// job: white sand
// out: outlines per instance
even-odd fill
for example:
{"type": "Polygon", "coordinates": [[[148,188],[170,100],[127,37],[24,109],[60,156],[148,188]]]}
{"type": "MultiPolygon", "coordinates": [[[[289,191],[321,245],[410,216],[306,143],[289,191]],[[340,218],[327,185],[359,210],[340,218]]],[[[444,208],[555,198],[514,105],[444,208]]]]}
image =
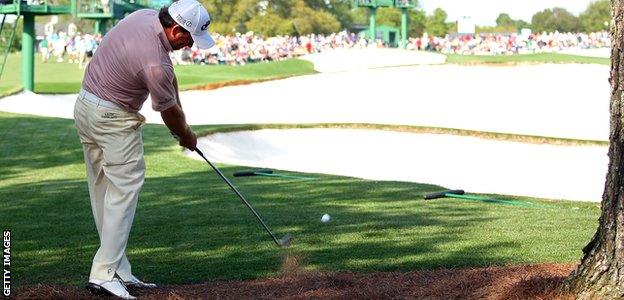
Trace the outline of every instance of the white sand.
{"type": "Polygon", "coordinates": [[[605,58],[609,58],[611,55],[611,48],[605,48],[583,49],[579,49],[573,48],[575,49],[570,49],[561,51],[558,53],[583,56],[594,57],[605,58]]]}
{"type": "Polygon", "coordinates": [[[417,65],[427,65],[444,64],[446,61],[446,56],[437,53],[420,51],[408,51],[401,49],[394,49],[382,48],[378,49],[373,48],[369,49],[342,49],[303,56],[301,59],[308,60],[314,64],[314,69],[319,72],[332,72],[359,71],[367,69],[396,66],[417,65]]]}
{"type": "MultiPolygon", "coordinates": [[[[375,130],[331,129],[291,129],[287,130],[263,130],[216,134],[200,139],[199,147],[212,161],[230,164],[304,172],[342,175],[374,180],[385,180],[429,183],[455,189],[463,189],[468,192],[489,193],[584,201],[600,201],[608,166],[607,147],[591,146],[562,146],[527,144],[457,136],[405,133],[375,130]]],[[[201,159],[197,155],[188,153],[192,158],[201,159]]]]}
{"type": "MultiPolygon", "coordinates": [[[[448,65],[387,68],[353,72],[325,73],[209,91],[188,91],[180,94],[190,124],[293,123],[344,123],[349,122],[427,126],[580,139],[608,140],[609,126],[609,70],[608,66],[563,64],[507,67],[491,67],[483,66],[467,67],[448,65]]],[[[41,96],[25,93],[0,100],[0,110],[5,111],[49,116],[72,117],[74,96],[41,96]]],[[[147,102],[142,112],[150,123],[163,123],[160,117],[147,102]]]]}
{"type": "Polygon", "coordinates": [[[76,98],[76,95],[41,95],[28,91],[24,91],[21,93],[2,98],[0,98],[0,111],[28,114],[51,117],[55,117],[73,119],[73,109],[76,98]]]}

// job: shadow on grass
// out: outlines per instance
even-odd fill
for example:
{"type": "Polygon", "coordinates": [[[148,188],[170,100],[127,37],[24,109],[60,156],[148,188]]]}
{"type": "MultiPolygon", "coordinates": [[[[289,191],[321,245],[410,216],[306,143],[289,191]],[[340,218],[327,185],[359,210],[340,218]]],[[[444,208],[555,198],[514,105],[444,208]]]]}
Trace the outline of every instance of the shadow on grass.
{"type": "MultiPolygon", "coordinates": [[[[379,271],[425,269],[443,267],[503,264],[513,260],[497,253],[501,250],[517,247],[516,243],[477,241],[466,243],[465,230],[489,221],[491,217],[480,216],[474,208],[428,206],[424,201],[415,201],[423,190],[411,187],[389,189],[386,183],[379,183],[375,190],[368,190],[369,182],[346,178],[336,178],[308,185],[293,181],[278,185],[266,183],[241,184],[241,189],[278,236],[288,232],[295,236],[295,243],[290,251],[304,258],[305,267],[335,271],[379,271]],[[330,226],[321,225],[317,218],[325,211],[331,211],[334,218],[330,226]],[[350,197],[350,190],[361,190],[357,198],[350,197]]],[[[139,203],[128,250],[135,272],[157,282],[168,283],[188,283],[222,279],[236,279],[253,278],[278,274],[285,250],[277,249],[250,213],[221,181],[212,174],[193,172],[181,176],[148,178],[139,203]]],[[[3,226],[13,230],[14,283],[18,285],[42,283],[80,285],[87,279],[91,259],[97,248],[98,242],[89,204],[86,182],[79,180],[57,180],[14,185],[0,192],[2,198],[18,195],[29,196],[1,203],[3,226]]],[[[228,173],[241,168],[225,167],[224,171],[228,173]]]]}
{"type": "MultiPolygon", "coordinates": [[[[0,179],[7,179],[24,174],[31,170],[38,170],[72,164],[84,164],[82,149],[72,120],[22,115],[0,112],[0,138],[3,144],[0,148],[0,179]]],[[[144,147],[149,150],[149,154],[156,154],[163,151],[169,151],[175,142],[165,143],[161,141],[170,141],[171,137],[165,127],[160,125],[145,125],[142,133],[150,138],[144,138],[144,147]]]]}

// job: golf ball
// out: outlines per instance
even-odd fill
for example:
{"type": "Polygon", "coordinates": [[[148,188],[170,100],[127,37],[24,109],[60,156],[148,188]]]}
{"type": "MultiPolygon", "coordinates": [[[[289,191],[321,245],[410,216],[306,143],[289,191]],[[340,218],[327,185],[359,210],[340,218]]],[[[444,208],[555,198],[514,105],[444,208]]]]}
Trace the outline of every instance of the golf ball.
{"type": "Polygon", "coordinates": [[[330,221],[331,219],[330,215],[328,214],[324,214],[321,218],[321,222],[326,223],[330,221]]]}

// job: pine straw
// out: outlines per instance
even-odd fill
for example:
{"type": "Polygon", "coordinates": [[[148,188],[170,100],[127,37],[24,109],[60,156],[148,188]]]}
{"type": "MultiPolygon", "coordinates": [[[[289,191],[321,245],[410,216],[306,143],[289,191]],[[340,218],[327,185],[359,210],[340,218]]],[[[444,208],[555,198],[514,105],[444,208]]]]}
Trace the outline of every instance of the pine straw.
{"type": "MultiPolygon", "coordinates": [[[[388,272],[364,274],[358,273],[325,273],[287,272],[280,277],[245,281],[220,281],[189,285],[174,285],[162,286],[153,290],[131,291],[133,295],[138,296],[142,299],[236,299],[306,299],[310,298],[373,299],[405,298],[430,299],[574,299],[573,295],[558,292],[557,288],[574,268],[574,264],[541,264],[504,267],[494,267],[467,269],[445,269],[409,272],[405,273],[388,272]]],[[[43,285],[25,287],[16,290],[14,294],[17,299],[40,299],[44,298],[83,299],[93,298],[86,290],[75,287],[63,287],[43,285]]]]}

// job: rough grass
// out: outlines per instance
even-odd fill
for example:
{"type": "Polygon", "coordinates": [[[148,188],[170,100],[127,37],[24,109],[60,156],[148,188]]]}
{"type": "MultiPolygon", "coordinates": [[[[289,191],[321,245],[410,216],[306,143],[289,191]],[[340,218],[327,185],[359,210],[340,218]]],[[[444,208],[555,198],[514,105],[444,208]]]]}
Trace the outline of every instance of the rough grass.
{"type": "MultiPolygon", "coordinates": [[[[513,199],[542,204],[548,208],[531,208],[447,199],[424,201],[422,195],[445,188],[435,185],[399,182],[375,181],[318,174],[292,174],[320,178],[314,181],[260,177],[231,178],[279,237],[290,232],[294,237],[293,251],[297,259],[283,266],[285,252],[275,246],[247,209],[204,162],[185,157],[162,125],[147,125],[144,129],[147,177],[139,203],[127,253],[136,274],[158,283],[185,284],[224,279],[248,279],[279,275],[284,268],[297,272],[353,272],[406,271],[554,262],[569,263],[577,261],[596,227],[599,209],[596,203],[560,202],[518,197],[513,199]],[[327,212],[333,217],[329,224],[320,223],[320,216],[327,212]]],[[[13,231],[13,282],[16,287],[43,283],[55,285],[82,285],[87,278],[92,257],[99,244],[89,204],[82,152],[71,120],[0,113],[0,226],[13,231]]],[[[230,128],[232,126],[204,126],[194,128],[203,134],[230,128]]],[[[219,165],[227,176],[245,167],[219,165]]]]}

